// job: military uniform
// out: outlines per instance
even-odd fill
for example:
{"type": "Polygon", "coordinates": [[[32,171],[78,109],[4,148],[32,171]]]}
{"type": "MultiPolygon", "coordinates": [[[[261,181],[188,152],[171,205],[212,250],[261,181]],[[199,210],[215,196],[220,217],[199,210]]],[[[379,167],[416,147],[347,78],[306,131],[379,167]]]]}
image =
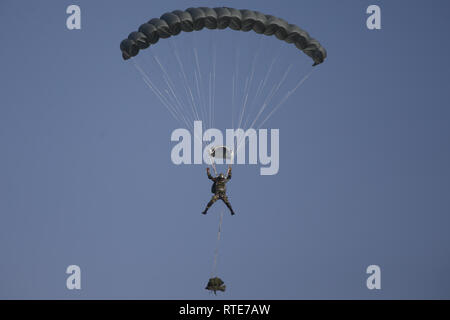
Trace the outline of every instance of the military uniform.
{"type": "Polygon", "coordinates": [[[207,168],[207,172],[208,178],[214,182],[212,186],[211,191],[214,195],[211,199],[202,213],[206,214],[209,208],[219,199],[223,201],[226,205],[230,211],[233,216],[234,212],[226,194],[226,184],[231,178],[231,167],[229,167],[226,178],[223,174],[219,174],[217,177],[213,177],[210,173],[209,168],[207,168]]]}

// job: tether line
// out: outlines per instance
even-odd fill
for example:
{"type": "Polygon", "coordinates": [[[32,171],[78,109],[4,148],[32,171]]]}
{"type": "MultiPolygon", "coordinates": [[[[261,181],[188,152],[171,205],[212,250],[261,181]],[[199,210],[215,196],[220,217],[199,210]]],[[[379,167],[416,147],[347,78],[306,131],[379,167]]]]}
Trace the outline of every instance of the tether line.
{"type": "Polygon", "coordinates": [[[212,273],[211,278],[215,277],[216,275],[217,264],[218,256],[218,252],[220,239],[222,226],[224,209],[222,210],[220,214],[218,231],[217,238],[216,246],[214,254],[214,259],[212,273]]]}

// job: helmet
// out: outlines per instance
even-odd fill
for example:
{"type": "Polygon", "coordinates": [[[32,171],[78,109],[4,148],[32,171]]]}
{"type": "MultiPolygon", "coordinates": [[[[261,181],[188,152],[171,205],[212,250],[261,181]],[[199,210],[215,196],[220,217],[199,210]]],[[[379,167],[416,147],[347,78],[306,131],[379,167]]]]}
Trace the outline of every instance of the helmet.
{"type": "Polygon", "coordinates": [[[220,173],[218,176],[219,179],[225,179],[225,177],[223,173],[220,173]]]}

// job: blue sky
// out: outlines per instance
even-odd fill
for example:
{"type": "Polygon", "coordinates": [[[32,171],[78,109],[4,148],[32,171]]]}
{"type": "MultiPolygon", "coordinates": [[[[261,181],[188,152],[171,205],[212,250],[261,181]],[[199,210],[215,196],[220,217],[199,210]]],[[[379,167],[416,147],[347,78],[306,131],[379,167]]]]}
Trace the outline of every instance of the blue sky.
{"type": "MultiPolygon", "coordinates": [[[[1,70],[0,139],[0,298],[6,299],[78,299],[199,299],[218,298],[241,299],[450,299],[449,195],[450,187],[449,71],[446,11],[450,9],[447,1],[226,1],[226,6],[252,9],[278,16],[307,30],[327,48],[328,58],[263,127],[280,129],[280,172],[273,176],[259,176],[259,166],[235,166],[228,194],[237,214],[232,217],[225,211],[217,274],[228,284],[226,293],[214,297],[204,290],[212,265],[219,213],[226,207],[219,202],[206,217],[200,214],[211,195],[204,165],[176,166],[170,161],[170,133],[180,126],[147,88],[131,62],[122,60],[118,43],[142,23],[167,11],[199,6],[223,6],[220,1],[2,1],[0,5],[1,70]],[[82,291],[68,291],[65,286],[67,265],[78,264],[82,271],[82,291]],[[82,30],[66,30],[66,10],[69,4],[78,4],[82,11],[82,30]],[[367,265],[380,265],[382,273],[382,290],[369,290],[365,287],[367,265]],[[377,3],[382,9],[382,30],[366,29],[366,7],[377,3]]],[[[191,51],[192,41],[201,54],[208,57],[211,43],[239,47],[245,65],[260,44],[259,35],[225,30],[183,35],[169,40],[191,51]]],[[[311,60],[294,48],[272,38],[265,38],[259,67],[266,68],[264,60],[280,52],[282,64],[293,64],[300,76],[310,71],[311,60]]],[[[217,91],[217,128],[229,128],[229,89],[217,91]]],[[[171,52],[168,40],[139,53],[139,60],[151,51],[168,60],[171,52]]],[[[235,66],[223,51],[219,52],[219,79],[235,66]]],[[[273,80],[279,79],[284,69],[279,68],[273,80]]]]}

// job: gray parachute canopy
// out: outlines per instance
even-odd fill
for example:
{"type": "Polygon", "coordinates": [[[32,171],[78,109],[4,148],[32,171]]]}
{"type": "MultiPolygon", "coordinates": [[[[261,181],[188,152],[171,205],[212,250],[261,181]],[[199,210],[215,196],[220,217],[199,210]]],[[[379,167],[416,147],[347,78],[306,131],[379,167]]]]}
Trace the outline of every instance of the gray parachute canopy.
{"type": "Polygon", "coordinates": [[[228,27],[233,30],[249,31],[252,30],[260,34],[269,35],[275,35],[278,39],[286,41],[288,43],[294,43],[296,47],[314,60],[314,66],[323,62],[327,55],[326,51],[317,40],[310,37],[308,33],[297,26],[293,24],[288,24],[285,20],[270,15],[266,15],[256,11],[248,10],[240,10],[232,8],[222,7],[215,8],[201,7],[199,8],[190,8],[184,11],[177,10],[163,14],[160,18],[154,18],[141,25],[138,30],[129,34],[128,38],[122,41],[120,45],[123,59],[127,60],[137,55],[140,49],[144,49],[158,42],[160,38],[167,38],[177,35],[182,31],[189,32],[202,30],[203,28],[212,29],[224,29],[228,27]]]}

